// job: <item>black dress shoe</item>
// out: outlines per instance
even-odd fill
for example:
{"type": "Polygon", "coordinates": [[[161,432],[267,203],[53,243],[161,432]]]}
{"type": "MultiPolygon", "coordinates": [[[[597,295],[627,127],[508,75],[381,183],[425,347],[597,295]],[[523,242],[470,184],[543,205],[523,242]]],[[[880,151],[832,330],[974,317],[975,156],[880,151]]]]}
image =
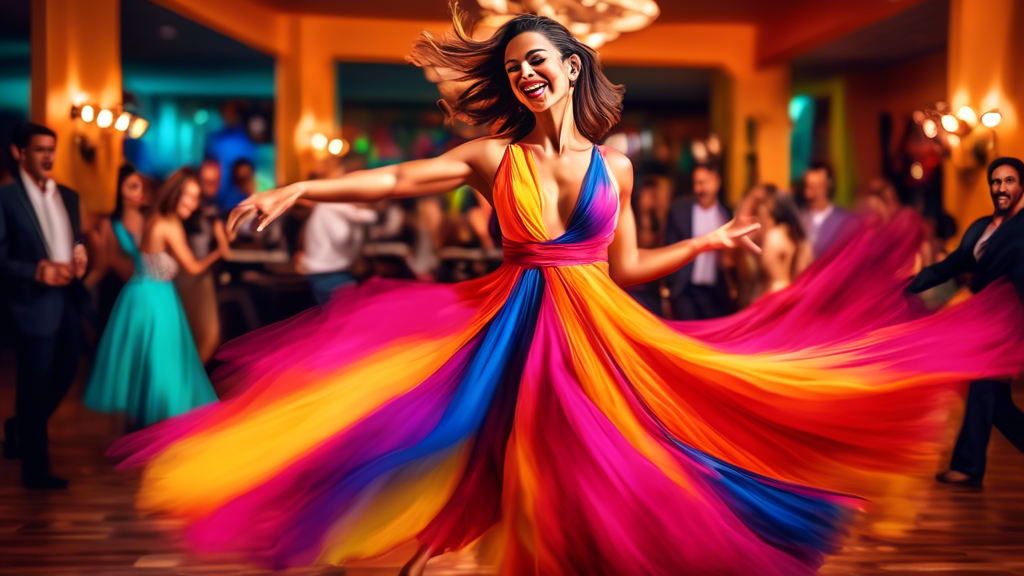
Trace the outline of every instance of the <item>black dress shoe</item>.
{"type": "Polygon", "coordinates": [[[15,421],[9,418],[4,424],[4,432],[5,440],[3,444],[2,454],[4,459],[11,460],[19,459],[20,455],[18,448],[17,432],[15,428],[15,421]]]}
{"type": "Polygon", "coordinates": [[[66,490],[68,486],[68,481],[63,479],[52,476],[43,476],[45,477],[23,479],[23,484],[26,489],[33,490],[66,490]]]}
{"type": "Polygon", "coordinates": [[[977,487],[981,487],[981,482],[973,479],[969,476],[961,472],[954,470],[948,470],[937,474],[936,475],[936,480],[941,483],[958,486],[977,487]]]}

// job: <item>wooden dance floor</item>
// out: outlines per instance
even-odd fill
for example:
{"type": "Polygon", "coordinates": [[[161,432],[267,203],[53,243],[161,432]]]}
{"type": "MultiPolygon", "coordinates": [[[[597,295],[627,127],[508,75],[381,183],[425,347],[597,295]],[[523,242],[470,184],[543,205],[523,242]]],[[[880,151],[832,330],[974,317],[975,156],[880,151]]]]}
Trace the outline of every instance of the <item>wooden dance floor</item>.
{"type": "MultiPolygon", "coordinates": [[[[176,522],[164,519],[139,517],[131,506],[136,477],[117,473],[102,452],[119,435],[121,423],[85,410],[77,402],[81,389],[74,389],[51,423],[55,474],[71,479],[71,489],[63,493],[29,493],[20,488],[18,463],[3,461],[0,482],[0,575],[266,574],[270,573],[229,558],[196,558],[185,553],[175,534],[176,522]]],[[[844,548],[821,569],[821,575],[917,574],[969,576],[1024,575],[1024,458],[1000,434],[994,433],[990,456],[990,470],[983,490],[952,488],[921,477],[900,493],[911,494],[888,504],[893,514],[861,516],[844,548]]],[[[494,574],[493,567],[482,565],[472,550],[460,554],[441,557],[432,562],[427,572],[436,576],[494,574]]],[[[349,576],[396,575],[402,559],[398,556],[353,567],[288,570],[284,574],[345,574],[349,576]]],[[[7,352],[0,349],[0,417],[7,418],[13,411],[13,360],[7,352]]],[[[1018,403],[1024,405],[1024,395],[1018,395],[1018,403]]],[[[689,574],[684,566],[678,573],[689,574]]]]}

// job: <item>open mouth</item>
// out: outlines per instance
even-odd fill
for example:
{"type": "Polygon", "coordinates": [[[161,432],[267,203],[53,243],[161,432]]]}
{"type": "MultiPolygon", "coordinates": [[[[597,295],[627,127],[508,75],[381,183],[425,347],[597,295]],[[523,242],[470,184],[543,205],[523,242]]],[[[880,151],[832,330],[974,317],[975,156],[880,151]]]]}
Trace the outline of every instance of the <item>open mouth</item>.
{"type": "Polygon", "coordinates": [[[523,83],[520,87],[523,93],[529,98],[540,98],[546,91],[547,83],[542,81],[523,83]]]}

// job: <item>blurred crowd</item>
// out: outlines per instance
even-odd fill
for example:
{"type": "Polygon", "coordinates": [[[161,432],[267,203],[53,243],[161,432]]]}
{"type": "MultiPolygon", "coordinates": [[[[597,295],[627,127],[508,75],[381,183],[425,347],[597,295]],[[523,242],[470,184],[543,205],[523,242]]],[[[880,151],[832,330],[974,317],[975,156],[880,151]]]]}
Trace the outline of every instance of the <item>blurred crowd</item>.
{"type": "MultiPolygon", "coordinates": [[[[463,187],[439,196],[379,202],[373,205],[302,204],[258,234],[246,225],[231,243],[231,256],[200,274],[180,273],[175,280],[202,360],[208,362],[221,342],[327,301],[334,290],[375,276],[424,281],[457,282],[485,275],[502,264],[501,236],[491,206],[473,188],[463,187]]],[[[803,271],[840,241],[861,217],[890,219],[903,208],[925,211],[899,183],[877,178],[863,186],[855,206],[844,208],[833,203],[835,180],[829,165],[814,162],[790,188],[763,182],[750,188],[734,207],[726,203],[720,166],[711,162],[697,165],[681,178],[656,165],[639,164],[632,199],[640,248],[655,248],[709,232],[733,218],[762,224],[754,238],[762,254],[741,249],[700,255],[694,262],[663,279],[627,289],[634,298],[652,312],[667,319],[694,320],[725,316],[793,283],[803,271]]],[[[111,215],[83,214],[82,229],[91,267],[83,281],[95,301],[96,342],[120,289],[134,274],[132,261],[119,246],[112,223],[116,222],[138,242],[160,182],[125,165],[119,173],[116,207],[111,215]]],[[[216,229],[235,205],[257,192],[254,162],[243,156],[222,161],[209,157],[196,170],[200,192],[195,209],[184,222],[190,248],[198,260],[217,250],[216,229]]],[[[929,239],[921,248],[917,269],[944,258],[945,242],[952,234],[947,223],[924,213],[929,239]]],[[[355,153],[331,159],[314,178],[328,178],[367,167],[366,157],[355,153]]]]}

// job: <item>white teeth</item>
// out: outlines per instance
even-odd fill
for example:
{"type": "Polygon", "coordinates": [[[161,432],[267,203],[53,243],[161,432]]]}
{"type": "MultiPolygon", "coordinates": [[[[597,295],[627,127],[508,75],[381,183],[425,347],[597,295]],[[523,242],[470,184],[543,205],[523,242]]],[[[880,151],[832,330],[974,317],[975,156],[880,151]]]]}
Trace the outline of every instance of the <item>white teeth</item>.
{"type": "Polygon", "coordinates": [[[537,91],[547,85],[544,83],[540,83],[538,84],[532,85],[522,90],[527,93],[532,93],[537,91]]]}

